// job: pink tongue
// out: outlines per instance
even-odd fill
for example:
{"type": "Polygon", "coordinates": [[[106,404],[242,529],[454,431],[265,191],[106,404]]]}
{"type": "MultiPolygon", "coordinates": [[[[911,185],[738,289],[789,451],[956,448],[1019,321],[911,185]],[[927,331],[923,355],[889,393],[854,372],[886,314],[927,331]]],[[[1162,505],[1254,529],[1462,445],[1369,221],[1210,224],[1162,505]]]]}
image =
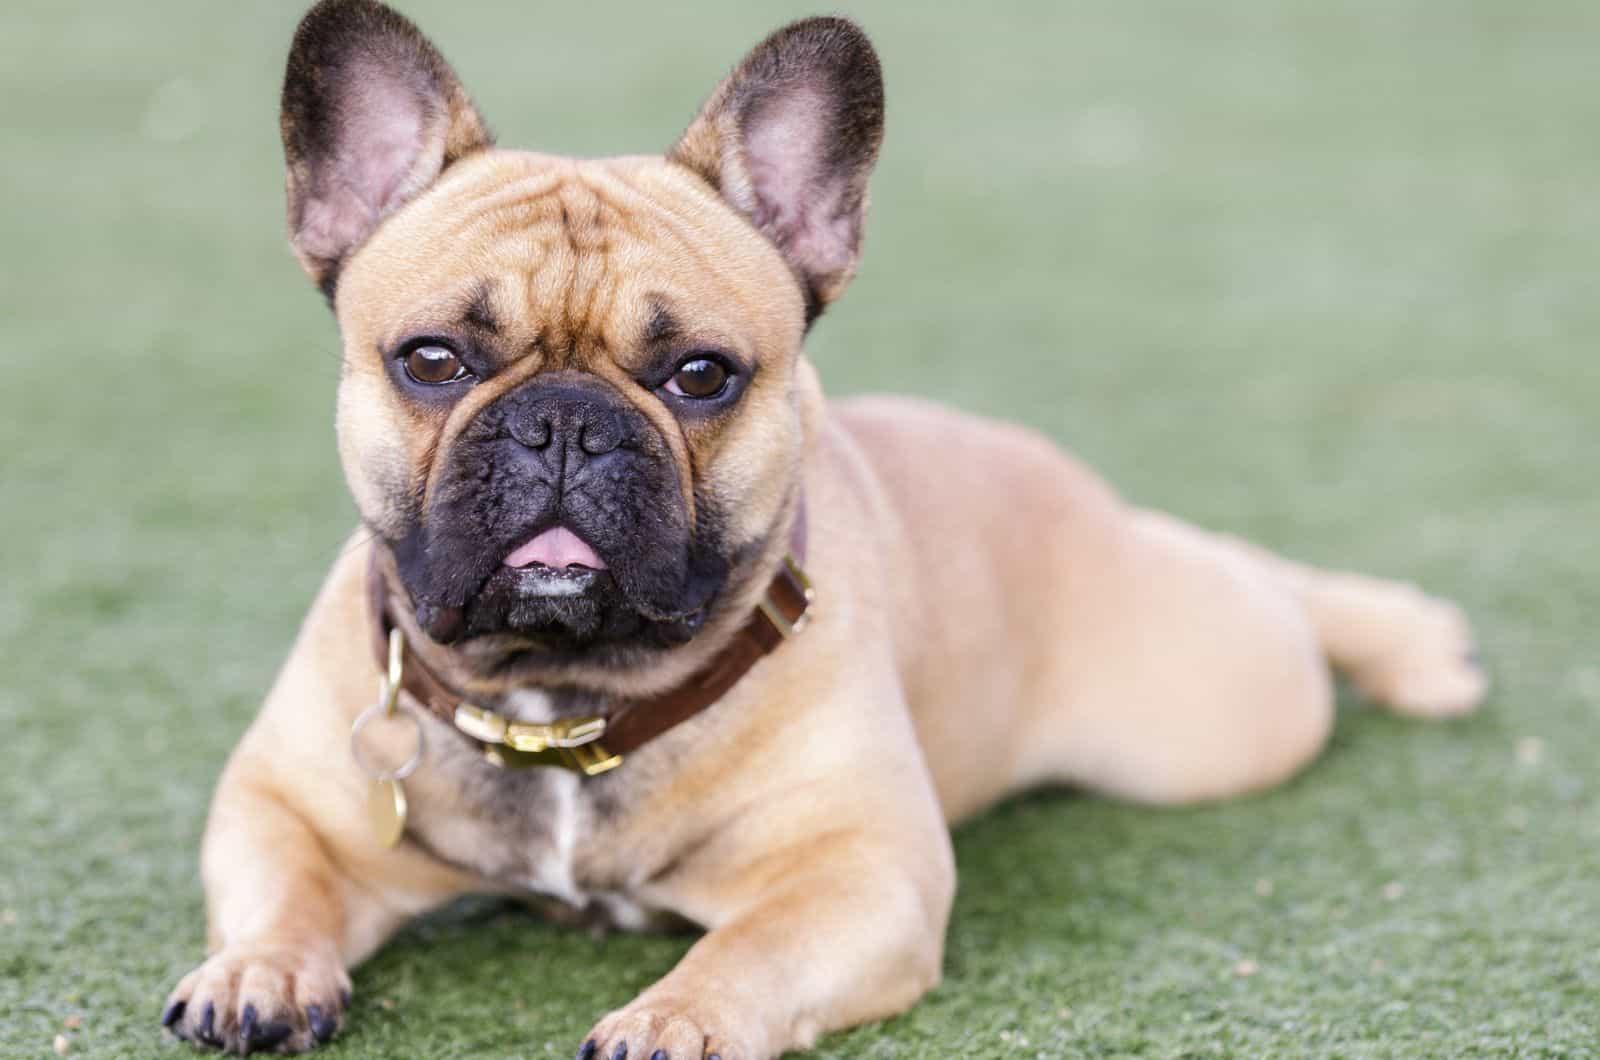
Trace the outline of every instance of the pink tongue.
{"type": "Polygon", "coordinates": [[[517,548],[504,559],[504,566],[522,568],[538,563],[556,569],[577,565],[597,570],[607,570],[607,565],[588,544],[571,531],[561,525],[543,532],[517,548]]]}

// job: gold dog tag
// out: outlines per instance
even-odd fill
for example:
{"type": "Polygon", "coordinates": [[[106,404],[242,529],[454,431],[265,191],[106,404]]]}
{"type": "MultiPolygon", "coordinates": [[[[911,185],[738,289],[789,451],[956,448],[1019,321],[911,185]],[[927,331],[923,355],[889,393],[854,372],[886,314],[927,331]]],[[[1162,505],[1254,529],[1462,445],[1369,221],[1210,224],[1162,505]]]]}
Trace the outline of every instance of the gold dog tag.
{"type": "Polygon", "coordinates": [[[392,848],[398,843],[404,832],[408,808],[406,796],[400,780],[395,779],[375,780],[370,783],[367,806],[370,826],[378,843],[386,848],[392,848]]]}
{"type": "Polygon", "coordinates": [[[420,722],[415,716],[398,711],[399,697],[403,682],[404,640],[398,628],[389,631],[388,671],[381,679],[377,704],[358,715],[352,725],[350,736],[350,750],[356,764],[369,778],[367,805],[369,824],[375,839],[383,848],[393,848],[404,835],[409,804],[401,782],[419,767],[425,752],[425,736],[420,722]],[[398,721],[411,727],[413,744],[410,754],[395,768],[381,768],[371,754],[385,748],[364,747],[363,738],[370,724],[388,725],[398,721]]]}

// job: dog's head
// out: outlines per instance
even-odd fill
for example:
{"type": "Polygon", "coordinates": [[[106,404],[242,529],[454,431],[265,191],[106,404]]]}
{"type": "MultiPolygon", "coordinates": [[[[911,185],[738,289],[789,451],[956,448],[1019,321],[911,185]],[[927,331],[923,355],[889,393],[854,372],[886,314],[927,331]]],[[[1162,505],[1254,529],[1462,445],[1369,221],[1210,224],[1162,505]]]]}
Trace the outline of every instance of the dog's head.
{"type": "Polygon", "coordinates": [[[733,69],[667,155],[586,161],[498,149],[453,71],[413,24],[374,0],[326,0],[308,12],[293,41],[281,106],[290,235],[297,258],[334,306],[344,344],[337,427],[344,469],[363,521],[392,551],[420,628],[436,641],[494,645],[518,666],[616,666],[644,662],[690,637],[748,582],[797,504],[798,470],[815,383],[799,349],[808,324],[850,281],[861,250],[867,179],[881,140],[883,103],[878,63],[866,38],[851,22],[825,18],[795,23],[770,36],[733,69]]]}

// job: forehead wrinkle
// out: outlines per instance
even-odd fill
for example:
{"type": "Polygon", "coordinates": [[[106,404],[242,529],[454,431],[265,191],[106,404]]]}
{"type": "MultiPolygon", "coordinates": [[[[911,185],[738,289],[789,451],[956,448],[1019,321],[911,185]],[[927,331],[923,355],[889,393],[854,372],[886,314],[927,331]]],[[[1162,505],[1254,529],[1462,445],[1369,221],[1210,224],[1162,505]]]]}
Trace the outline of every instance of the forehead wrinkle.
{"type": "Polygon", "coordinates": [[[716,284],[720,300],[739,306],[739,316],[721,314],[715,332],[739,334],[736,321],[754,312],[741,285],[727,272],[716,250],[704,237],[704,225],[633,184],[622,173],[573,165],[526,175],[480,198],[450,225],[451,236],[468,240],[484,225],[496,227],[496,272],[517,274],[514,282],[523,289],[523,322],[501,321],[504,327],[521,322],[536,343],[552,325],[566,332],[546,346],[578,352],[585,339],[629,349],[638,337],[605,334],[605,324],[611,321],[634,273],[620,273],[617,267],[630,251],[665,256],[670,271],[673,257],[716,284]],[[618,248],[618,237],[633,245],[618,248]]]}
{"type": "Polygon", "coordinates": [[[519,217],[496,233],[492,248],[485,251],[496,259],[495,270],[522,293],[521,324],[539,334],[551,355],[581,355],[594,348],[605,351],[611,337],[605,329],[624,286],[615,268],[618,233],[629,228],[624,218],[582,181],[572,180],[547,188],[536,216],[519,217]]]}
{"type": "Polygon", "coordinates": [[[639,211],[611,200],[602,190],[591,186],[596,204],[596,224],[604,229],[605,235],[591,252],[592,284],[586,291],[587,303],[583,310],[585,319],[592,322],[599,352],[634,362],[642,349],[638,318],[648,312],[649,300],[641,289],[660,290],[665,278],[654,274],[672,269],[662,269],[662,255],[658,239],[639,222],[639,211]]]}
{"type": "Polygon", "coordinates": [[[478,228],[488,224],[499,224],[505,214],[519,212],[545,212],[547,201],[569,182],[569,175],[558,171],[528,174],[482,193],[465,196],[456,212],[447,219],[445,234],[453,238],[461,238],[478,228]]]}
{"type": "Polygon", "coordinates": [[[734,290],[738,287],[718,268],[702,232],[692,232],[687,229],[698,226],[696,219],[673,209],[672,204],[642,190],[619,173],[601,170],[584,173],[582,178],[598,198],[607,205],[622,222],[621,227],[645,246],[654,242],[655,230],[646,232],[635,218],[642,213],[648,213],[660,229],[672,237],[678,249],[688,251],[725,288],[734,290]]]}
{"type": "MultiPolygon", "coordinates": [[[[746,287],[729,274],[724,257],[704,236],[704,226],[694,217],[674,209],[674,204],[643,192],[615,174],[609,174],[614,186],[623,188],[639,207],[648,212],[656,223],[656,231],[671,238],[675,250],[693,259],[703,272],[714,279],[723,297],[739,306],[738,318],[750,318],[755,311],[748,300],[746,287]]],[[[722,329],[733,330],[723,313],[722,329]]],[[[641,232],[640,238],[646,245],[654,241],[641,232]]],[[[751,234],[764,242],[766,238],[752,229],[751,234]]]]}
{"type": "Polygon", "coordinates": [[[401,284],[413,293],[403,301],[399,313],[389,317],[384,342],[391,345],[401,337],[394,329],[417,330],[461,323],[481,285],[493,286],[490,301],[502,331],[515,322],[515,306],[506,304],[505,282],[509,275],[523,283],[530,267],[538,270],[550,266],[548,246],[556,234],[550,196],[563,183],[553,175],[543,174],[469,198],[459,208],[444,210],[423,224],[418,238],[438,248],[427,255],[412,255],[409,261],[410,273],[401,284]],[[521,243],[520,247],[508,248],[508,239],[521,243]]]}
{"type": "Polygon", "coordinates": [[[629,248],[616,252],[608,245],[602,275],[597,282],[594,297],[596,304],[591,310],[598,323],[596,330],[601,352],[617,359],[633,351],[638,341],[634,335],[622,331],[623,319],[630,319],[637,306],[630,304],[639,301],[633,292],[632,278],[625,269],[629,248]]]}
{"type": "Polygon", "coordinates": [[[527,264],[536,264],[535,275],[550,263],[552,245],[564,242],[571,247],[568,201],[573,190],[582,186],[570,173],[559,170],[526,175],[478,195],[471,195],[462,209],[444,221],[439,237],[464,247],[480,242],[493,249],[479,252],[511,257],[518,271],[527,272],[527,264]],[[522,243],[524,247],[506,250],[507,243],[522,243]],[[489,228],[487,239],[480,233],[489,228]]]}
{"type": "Polygon", "coordinates": [[[585,182],[578,180],[567,186],[563,201],[562,221],[573,256],[573,262],[565,302],[568,331],[575,344],[578,338],[598,339],[603,346],[604,338],[593,333],[592,325],[596,318],[596,310],[611,276],[609,227],[605,218],[606,204],[585,182]],[[579,216],[585,207],[589,207],[587,219],[579,216]]]}

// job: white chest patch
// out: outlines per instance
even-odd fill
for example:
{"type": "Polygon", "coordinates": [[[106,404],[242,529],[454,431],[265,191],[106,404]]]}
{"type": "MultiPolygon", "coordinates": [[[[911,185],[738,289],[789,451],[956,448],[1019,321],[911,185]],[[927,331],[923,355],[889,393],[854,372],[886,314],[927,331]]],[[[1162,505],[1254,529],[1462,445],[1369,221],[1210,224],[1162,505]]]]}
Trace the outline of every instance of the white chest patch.
{"type": "Polygon", "coordinates": [[[580,909],[587,904],[588,896],[578,887],[573,870],[573,853],[577,836],[577,789],[582,779],[575,774],[553,769],[545,771],[555,774],[547,790],[552,797],[543,809],[549,826],[549,840],[529,852],[527,888],[554,897],[580,909]]]}
{"type": "MultiPolygon", "coordinates": [[[[576,853],[585,830],[595,826],[591,801],[584,793],[584,778],[560,768],[502,770],[489,765],[472,746],[431,716],[439,732],[429,731],[429,756],[407,789],[417,786],[411,832],[438,856],[499,884],[554,899],[575,909],[600,913],[604,919],[624,929],[640,929],[653,922],[652,909],[612,886],[601,892],[585,887],[576,874],[576,853]]],[[[550,697],[540,691],[521,691],[500,705],[501,712],[525,722],[548,722],[554,718],[550,697]]]]}
{"type": "MultiPolygon", "coordinates": [[[[591,897],[577,885],[574,870],[574,850],[578,836],[579,790],[582,779],[575,774],[559,769],[535,769],[543,781],[537,807],[527,807],[540,817],[542,826],[528,847],[524,879],[517,881],[530,890],[562,901],[577,908],[584,908],[591,897]]],[[[554,720],[553,704],[550,695],[535,689],[525,689],[511,693],[502,705],[503,712],[519,722],[546,723],[554,720]]]]}

